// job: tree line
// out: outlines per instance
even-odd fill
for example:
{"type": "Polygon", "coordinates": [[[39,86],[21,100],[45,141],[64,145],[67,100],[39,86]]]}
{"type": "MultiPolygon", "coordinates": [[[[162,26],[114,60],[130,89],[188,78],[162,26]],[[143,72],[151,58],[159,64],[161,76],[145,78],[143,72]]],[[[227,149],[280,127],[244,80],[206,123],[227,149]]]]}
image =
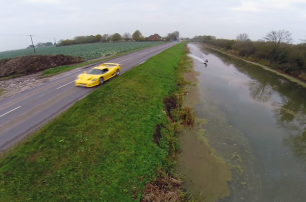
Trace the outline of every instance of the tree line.
{"type": "Polygon", "coordinates": [[[285,73],[291,74],[300,78],[306,80],[306,40],[301,40],[299,44],[294,44],[290,32],[285,30],[281,30],[275,31],[274,30],[269,32],[259,40],[255,41],[250,40],[248,34],[244,33],[238,34],[235,40],[229,39],[218,39],[214,36],[208,35],[196,36],[190,40],[193,41],[202,42],[208,45],[220,49],[230,54],[240,57],[247,60],[261,64],[285,73]]]}
{"type": "Polygon", "coordinates": [[[57,45],[58,46],[63,46],[77,44],[93,43],[102,42],[108,42],[129,41],[158,41],[174,41],[179,39],[179,32],[175,31],[171,33],[164,37],[162,37],[157,34],[152,35],[148,37],[144,37],[140,31],[136,30],[132,35],[128,32],[123,33],[125,34],[120,35],[119,33],[111,34],[105,34],[101,35],[101,34],[85,36],[77,36],[72,39],[60,40],[59,41],[57,45]]]}
{"type": "Polygon", "coordinates": [[[41,43],[43,42],[38,42],[35,46],[31,45],[30,45],[26,48],[28,49],[36,47],[35,48],[45,47],[49,47],[57,44],[54,43],[54,44],[51,42],[41,43]]]}

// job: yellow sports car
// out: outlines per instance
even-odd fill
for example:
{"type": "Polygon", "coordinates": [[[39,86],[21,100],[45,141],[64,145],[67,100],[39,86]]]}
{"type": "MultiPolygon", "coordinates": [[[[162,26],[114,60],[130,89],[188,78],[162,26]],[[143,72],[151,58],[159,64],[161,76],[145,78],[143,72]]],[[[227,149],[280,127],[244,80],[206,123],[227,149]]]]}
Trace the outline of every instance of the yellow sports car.
{"type": "Polygon", "coordinates": [[[100,84],[100,85],[104,83],[107,80],[115,76],[117,76],[119,75],[121,70],[121,66],[119,64],[115,63],[104,63],[97,67],[95,67],[87,72],[86,71],[78,76],[75,81],[75,86],[90,87],[96,86],[100,84]]]}

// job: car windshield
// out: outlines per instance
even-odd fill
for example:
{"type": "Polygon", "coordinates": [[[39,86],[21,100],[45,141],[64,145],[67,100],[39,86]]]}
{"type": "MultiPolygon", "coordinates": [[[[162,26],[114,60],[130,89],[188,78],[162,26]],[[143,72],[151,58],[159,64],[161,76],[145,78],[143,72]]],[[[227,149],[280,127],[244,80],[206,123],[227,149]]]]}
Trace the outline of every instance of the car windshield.
{"type": "Polygon", "coordinates": [[[102,74],[102,71],[99,69],[92,69],[88,71],[88,74],[92,74],[97,75],[102,74]]]}

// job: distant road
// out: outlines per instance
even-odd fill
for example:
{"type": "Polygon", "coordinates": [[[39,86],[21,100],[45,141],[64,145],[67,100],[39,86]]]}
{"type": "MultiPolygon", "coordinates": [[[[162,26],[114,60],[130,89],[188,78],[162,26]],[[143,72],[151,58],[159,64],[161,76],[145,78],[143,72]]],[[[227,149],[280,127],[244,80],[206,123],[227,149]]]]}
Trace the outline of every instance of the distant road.
{"type": "MultiPolygon", "coordinates": [[[[85,69],[77,70],[73,70],[70,72],[55,80],[49,82],[6,99],[0,102],[0,152],[1,152],[8,148],[28,134],[36,130],[40,126],[61,113],[63,111],[67,109],[97,87],[91,88],[74,87],[74,81],[78,74],[82,73],[83,71],[88,70],[97,65],[94,65],[85,69]]],[[[113,59],[103,62],[112,62],[121,64],[121,74],[127,71],[137,65],[144,62],[151,57],[176,44],[175,42],[168,44],[157,46],[132,53],[113,59]]]]}

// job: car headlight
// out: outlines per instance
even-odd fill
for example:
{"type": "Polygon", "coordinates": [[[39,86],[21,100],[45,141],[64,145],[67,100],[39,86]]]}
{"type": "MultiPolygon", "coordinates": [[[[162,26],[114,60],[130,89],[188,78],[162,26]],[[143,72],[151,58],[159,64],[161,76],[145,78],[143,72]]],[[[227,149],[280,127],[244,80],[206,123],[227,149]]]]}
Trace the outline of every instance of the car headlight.
{"type": "Polygon", "coordinates": [[[95,78],[91,81],[96,81],[98,79],[95,78]]]}

